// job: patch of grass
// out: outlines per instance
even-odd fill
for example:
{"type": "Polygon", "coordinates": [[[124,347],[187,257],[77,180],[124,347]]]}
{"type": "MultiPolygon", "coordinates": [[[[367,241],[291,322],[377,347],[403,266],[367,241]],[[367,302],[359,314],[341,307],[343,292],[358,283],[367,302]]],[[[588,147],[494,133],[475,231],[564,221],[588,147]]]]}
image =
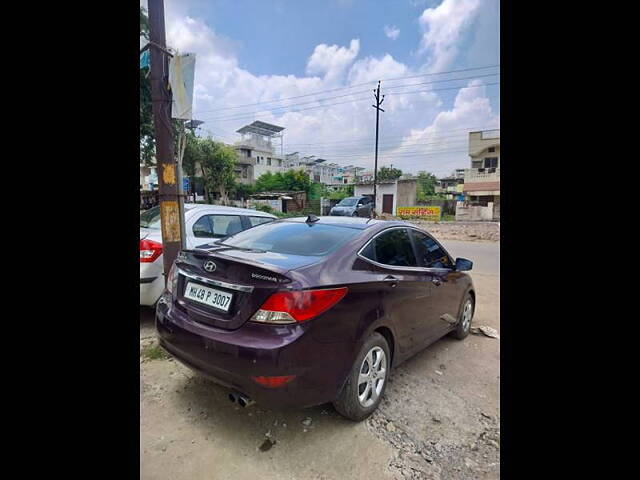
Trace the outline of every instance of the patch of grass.
{"type": "Polygon", "coordinates": [[[441,221],[455,221],[455,215],[447,214],[443,214],[442,217],[441,221]]]}
{"type": "Polygon", "coordinates": [[[148,360],[160,360],[169,359],[170,357],[159,345],[154,343],[154,344],[144,346],[141,350],[141,357],[148,360]]]}

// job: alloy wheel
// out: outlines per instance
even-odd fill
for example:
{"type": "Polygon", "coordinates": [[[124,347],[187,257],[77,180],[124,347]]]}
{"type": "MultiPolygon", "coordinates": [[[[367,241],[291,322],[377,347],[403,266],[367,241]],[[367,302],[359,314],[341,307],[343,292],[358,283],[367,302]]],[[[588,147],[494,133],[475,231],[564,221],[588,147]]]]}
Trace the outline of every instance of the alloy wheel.
{"type": "Polygon", "coordinates": [[[374,404],[377,400],[381,393],[386,380],[387,370],[387,365],[385,352],[382,348],[375,346],[368,352],[363,361],[359,372],[358,381],[358,399],[361,405],[366,408],[374,404]]]}
{"type": "Polygon", "coordinates": [[[472,300],[467,300],[464,307],[462,317],[462,326],[464,331],[467,331],[469,328],[473,313],[473,305],[471,301],[472,300]]]}

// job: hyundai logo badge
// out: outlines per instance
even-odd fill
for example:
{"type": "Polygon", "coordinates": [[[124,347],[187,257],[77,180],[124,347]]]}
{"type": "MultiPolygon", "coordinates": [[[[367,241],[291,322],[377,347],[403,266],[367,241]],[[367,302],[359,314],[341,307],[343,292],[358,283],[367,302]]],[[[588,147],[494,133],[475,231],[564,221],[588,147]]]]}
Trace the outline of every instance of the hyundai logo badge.
{"type": "Polygon", "coordinates": [[[208,272],[213,272],[215,271],[217,267],[215,263],[212,261],[208,261],[204,263],[203,268],[208,272]]]}

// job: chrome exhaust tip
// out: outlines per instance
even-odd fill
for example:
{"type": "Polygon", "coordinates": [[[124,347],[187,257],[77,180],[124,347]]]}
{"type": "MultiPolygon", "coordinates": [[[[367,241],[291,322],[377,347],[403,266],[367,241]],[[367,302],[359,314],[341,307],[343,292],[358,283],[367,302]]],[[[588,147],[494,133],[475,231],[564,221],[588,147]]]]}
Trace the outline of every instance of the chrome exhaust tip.
{"type": "Polygon", "coordinates": [[[238,393],[237,395],[236,393],[237,402],[238,404],[244,408],[245,408],[254,404],[255,402],[244,394],[238,393]]]}

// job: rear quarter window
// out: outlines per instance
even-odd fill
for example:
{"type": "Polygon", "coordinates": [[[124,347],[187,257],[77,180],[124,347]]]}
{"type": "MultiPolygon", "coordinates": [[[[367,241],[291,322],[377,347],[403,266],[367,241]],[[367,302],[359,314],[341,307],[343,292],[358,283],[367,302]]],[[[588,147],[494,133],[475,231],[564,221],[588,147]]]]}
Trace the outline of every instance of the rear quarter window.
{"type": "Polygon", "coordinates": [[[252,227],[266,223],[270,223],[271,222],[275,220],[273,218],[265,217],[258,217],[250,216],[248,217],[251,227],[252,227]]]}

